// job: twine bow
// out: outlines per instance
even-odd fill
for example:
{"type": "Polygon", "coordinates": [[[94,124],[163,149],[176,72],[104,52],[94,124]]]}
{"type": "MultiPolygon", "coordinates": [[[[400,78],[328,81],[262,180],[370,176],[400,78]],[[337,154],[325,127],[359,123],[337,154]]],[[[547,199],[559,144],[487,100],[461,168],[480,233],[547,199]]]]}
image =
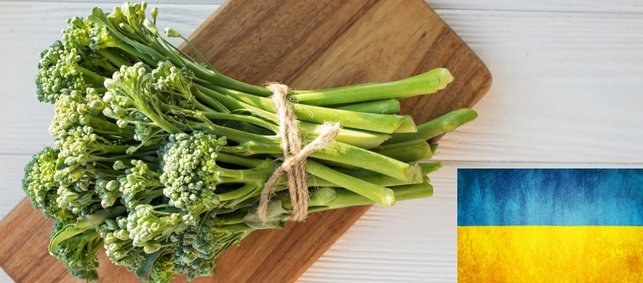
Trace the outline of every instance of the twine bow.
{"type": "Polygon", "coordinates": [[[297,121],[290,103],[287,98],[288,90],[288,86],[277,83],[269,83],[266,87],[273,92],[272,99],[275,106],[279,125],[279,132],[281,136],[281,146],[283,151],[284,159],[281,165],[277,167],[271,176],[266,182],[261,193],[259,206],[257,212],[259,218],[264,224],[267,219],[267,209],[270,199],[279,179],[283,174],[287,174],[287,184],[293,209],[292,210],[292,219],[296,221],[303,221],[307,216],[308,199],[309,197],[306,179],[306,158],[315,152],[325,147],[335,139],[340,129],[339,123],[325,123],[321,126],[319,135],[302,149],[302,142],[297,129],[297,121]]]}

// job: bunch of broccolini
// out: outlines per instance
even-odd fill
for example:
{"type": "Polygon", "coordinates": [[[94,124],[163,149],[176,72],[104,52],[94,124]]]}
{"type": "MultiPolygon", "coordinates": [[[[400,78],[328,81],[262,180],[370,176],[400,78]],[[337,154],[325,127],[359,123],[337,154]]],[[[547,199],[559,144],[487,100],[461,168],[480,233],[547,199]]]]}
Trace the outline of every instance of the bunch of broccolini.
{"type": "MultiPolygon", "coordinates": [[[[97,279],[97,252],[102,246],[113,263],[124,266],[144,281],[168,282],[178,273],[190,278],[213,275],[215,257],[256,229],[279,228],[288,220],[291,206],[285,179],[281,182],[269,206],[269,222],[258,221],[256,210],[259,196],[264,184],[279,164],[282,153],[275,110],[267,88],[237,81],[218,72],[207,63],[190,58],[166,40],[155,25],[158,9],[151,9],[151,17],[146,17],[146,4],[127,3],[107,13],[96,7],[87,18],[69,18],[61,39],[42,52],[36,81],[38,100],[54,104],[55,116],[49,128],[56,144],[37,153],[25,169],[24,189],[34,206],[56,222],[49,246],[50,253],[62,261],[73,275],[88,280],[97,279]]],[[[323,122],[336,120],[342,127],[334,142],[307,159],[310,212],[371,204],[389,206],[397,201],[431,196],[433,190],[426,175],[439,168],[440,163],[427,161],[437,148],[426,141],[477,117],[474,111],[463,108],[416,127],[410,116],[399,115],[399,99],[435,92],[443,88],[453,79],[446,69],[438,68],[410,78],[388,83],[373,83],[319,90],[292,90],[290,96],[302,138],[306,141],[316,138],[323,122]]],[[[169,37],[183,37],[171,28],[163,33],[169,37]]]]}

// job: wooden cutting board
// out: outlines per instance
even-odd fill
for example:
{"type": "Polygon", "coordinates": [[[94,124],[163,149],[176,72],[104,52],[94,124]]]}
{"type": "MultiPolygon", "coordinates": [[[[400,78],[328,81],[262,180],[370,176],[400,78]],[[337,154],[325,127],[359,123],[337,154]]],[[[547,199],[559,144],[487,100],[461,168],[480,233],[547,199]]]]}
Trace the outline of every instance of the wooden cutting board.
{"type": "MultiPolygon", "coordinates": [[[[417,122],[423,122],[457,108],[470,107],[484,95],[491,83],[490,73],[480,60],[444,22],[421,0],[355,0],[345,1],[323,0],[262,0],[233,0],[226,3],[205,22],[191,37],[194,44],[220,71],[238,79],[257,84],[269,81],[280,81],[294,88],[320,88],[375,81],[387,81],[400,79],[440,66],[447,67],[456,79],[445,90],[433,95],[408,99],[403,102],[403,111],[413,116],[417,122]]],[[[218,259],[215,277],[194,280],[198,282],[293,282],[344,233],[369,207],[359,207],[311,215],[305,223],[289,223],[284,230],[261,231],[251,234],[240,245],[229,250],[218,259]]],[[[47,245],[52,225],[25,199],[0,222],[0,266],[17,282],[81,282],[66,273],[63,265],[47,253],[47,245]]],[[[102,254],[99,274],[101,282],[136,282],[134,275],[114,266],[102,254]]]]}

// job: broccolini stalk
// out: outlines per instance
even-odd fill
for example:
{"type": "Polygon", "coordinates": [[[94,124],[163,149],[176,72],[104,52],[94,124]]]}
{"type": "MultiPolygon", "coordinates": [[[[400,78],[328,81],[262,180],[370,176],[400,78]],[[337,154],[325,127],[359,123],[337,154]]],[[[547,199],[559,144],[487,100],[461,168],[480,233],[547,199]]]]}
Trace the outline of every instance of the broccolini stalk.
{"type": "Polygon", "coordinates": [[[333,170],[321,164],[311,160],[307,162],[307,166],[312,174],[345,188],[366,198],[377,204],[385,206],[389,206],[395,204],[395,196],[392,190],[376,184],[369,183],[360,179],[333,170]]]}
{"type": "MultiPolygon", "coordinates": [[[[358,194],[353,193],[348,190],[342,189],[333,189],[335,197],[331,200],[314,205],[309,208],[309,212],[318,212],[337,209],[341,208],[374,204],[373,201],[358,194]]],[[[433,192],[433,188],[427,178],[423,183],[417,184],[407,185],[392,187],[391,188],[395,196],[396,200],[402,201],[430,197],[433,192]]],[[[283,194],[279,196],[284,205],[285,208],[289,208],[290,204],[289,200],[283,194]]],[[[329,192],[320,192],[322,193],[329,194],[329,192]]],[[[314,197],[315,193],[312,193],[313,197],[314,197]]]]}
{"type": "Polygon", "coordinates": [[[414,140],[428,140],[443,134],[454,130],[460,126],[475,119],[477,117],[477,113],[470,109],[464,108],[462,109],[456,110],[443,115],[437,118],[422,124],[417,127],[417,132],[413,133],[402,133],[393,135],[390,139],[385,142],[385,144],[394,144],[414,140]]]}
{"type": "MultiPolygon", "coordinates": [[[[279,118],[272,112],[261,109],[237,100],[223,94],[204,88],[197,86],[198,91],[192,93],[205,104],[211,107],[215,105],[222,104],[232,111],[244,111],[260,117],[267,120],[275,121],[279,118]]],[[[390,138],[390,135],[381,133],[343,128],[341,128],[335,140],[364,148],[372,148],[378,146],[386,140],[390,138]]],[[[318,124],[302,121],[298,121],[299,128],[303,136],[310,135],[317,136],[320,132],[320,125],[318,124]]]]}
{"type": "MultiPolygon", "coordinates": [[[[371,131],[384,133],[405,132],[416,132],[415,125],[410,116],[406,116],[389,114],[387,115],[346,110],[339,109],[327,108],[295,103],[292,105],[294,113],[299,120],[317,123],[323,123],[329,121],[335,121],[340,123],[343,127],[371,131]]],[[[215,92],[232,97],[237,100],[257,108],[275,113],[275,109],[274,102],[267,98],[255,96],[237,91],[214,86],[207,87],[199,87],[199,90],[209,94],[215,92]]]]}
{"type": "Polygon", "coordinates": [[[419,161],[428,160],[432,157],[433,153],[430,145],[424,140],[411,140],[411,141],[388,145],[383,145],[373,149],[373,151],[386,156],[405,162],[415,162],[419,161]]]}
{"type": "MultiPolygon", "coordinates": [[[[126,123],[144,123],[157,126],[171,134],[194,130],[207,131],[215,135],[224,136],[240,145],[222,148],[223,152],[249,155],[260,154],[281,154],[280,137],[276,136],[264,136],[245,132],[218,125],[207,119],[203,113],[195,110],[194,97],[188,88],[191,78],[165,63],[160,63],[158,68],[151,71],[138,62],[132,67],[122,67],[119,72],[114,73],[113,79],[105,81],[106,86],[109,91],[105,96],[105,100],[109,103],[108,111],[113,118],[126,123]],[[192,123],[185,120],[194,119],[192,123]],[[168,81],[173,83],[164,83],[168,81]]],[[[362,166],[368,169],[403,180],[418,179],[416,167],[361,148],[338,142],[334,142],[325,148],[312,154],[312,157],[354,166],[362,166]]],[[[222,112],[221,117],[229,115],[231,120],[236,117],[222,112]]]]}
{"type": "Polygon", "coordinates": [[[351,103],[381,99],[394,98],[400,99],[425,94],[434,93],[446,87],[454,79],[446,68],[437,68],[412,77],[392,82],[382,83],[371,83],[321,90],[308,90],[294,91],[295,98],[298,102],[310,105],[316,105],[320,106],[351,103]]]}
{"type": "Polygon", "coordinates": [[[392,114],[401,112],[400,104],[399,100],[395,99],[383,99],[381,100],[377,100],[351,104],[335,107],[338,109],[353,111],[370,113],[385,114],[392,114]]]}

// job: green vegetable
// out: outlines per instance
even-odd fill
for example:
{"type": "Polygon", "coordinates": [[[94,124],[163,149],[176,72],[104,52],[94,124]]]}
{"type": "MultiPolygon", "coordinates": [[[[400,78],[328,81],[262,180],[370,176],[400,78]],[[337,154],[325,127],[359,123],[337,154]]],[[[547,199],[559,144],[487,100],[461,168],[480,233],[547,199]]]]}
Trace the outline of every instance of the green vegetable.
{"type": "MultiPolygon", "coordinates": [[[[56,222],[49,246],[50,253],[62,261],[72,274],[86,280],[97,280],[97,252],[102,245],[111,261],[132,271],[143,281],[168,282],[179,273],[191,278],[214,275],[214,259],[232,245],[237,244],[253,230],[279,228],[289,219],[292,206],[285,176],[279,180],[268,209],[268,221],[261,222],[256,214],[259,197],[265,183],[282,161],[281,138],[270,89],[235,80],[220,73],[207,63],[189,57],[168,42],[155,25],[159,9],[152,9],[150,19],[145,16],[146,4],[125,3],[108,14],[96,7],[88,17],[69,19],[60,40],[41,53],[36,80],[38,100],[54,104],[54,117],[49,129],[56,145],[38,152],[24,170],[23,188],[34,206],[56,222]]],[[[434,191],[426,175],[440,168],[440,162],[429,162],[437,147],[425,141],[452,130],[476,117],[474,110],[460,109],[416,127],[410,116],[399,115],[400,105],[398,99],[435,92],[444,88],[453,79],[447,69],[439,68],[413,77],[393,82],[365,84],[318,90],[296,90],[289,93],[301,137],[306,143],[317,137],[324,122],[339,122],[342,127],[334,142],[308,157],[306,169],[310,198],[308,209],[310,213],[353,206],[374,204],[389,206],[397,201],[427,197],[434,191]]],[[[198,52],[177,30],[165,29],[166,36],[183,38],[189,47],[198,52]]]]}

